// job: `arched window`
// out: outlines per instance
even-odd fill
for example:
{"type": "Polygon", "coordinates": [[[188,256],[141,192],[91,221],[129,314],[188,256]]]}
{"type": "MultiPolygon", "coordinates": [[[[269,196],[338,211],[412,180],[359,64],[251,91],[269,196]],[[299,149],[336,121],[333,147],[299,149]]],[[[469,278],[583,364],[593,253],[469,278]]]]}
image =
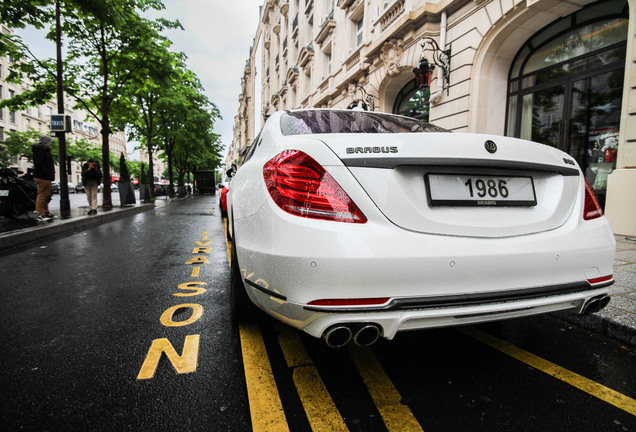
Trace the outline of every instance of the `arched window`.
{"type": "Polygon", "coordinates": [[[425,88],[421,89],[417,87],[415,79],[413,79],[402,88],[396,98],[392,113],[412,117],[428,122],[429,118],[429,108],[430,88],[425,88]]]}
{"type": "Polygon", "coordinates": [[[623,88],[623,80],[628,24],[628,6],[626,0],[611,0],[595,3],[569,16],[556,21],[543,29],[528,40],[517,53],[509,74],[507,121],[507,135],[533,140],[564,150],[577,160],[600,200],[604,204],[607,176],[615,167],[623,88]]]}

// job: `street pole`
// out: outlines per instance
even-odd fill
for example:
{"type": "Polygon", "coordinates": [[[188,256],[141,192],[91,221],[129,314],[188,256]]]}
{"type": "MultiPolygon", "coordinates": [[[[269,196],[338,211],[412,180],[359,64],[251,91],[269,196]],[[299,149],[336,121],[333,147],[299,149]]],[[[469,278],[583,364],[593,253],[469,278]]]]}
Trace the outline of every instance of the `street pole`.
{"type": "MultiPolygon", "coordinates": [[[[68,186],[68,180],[66,168],[66,131],[62,131],[57,133],[59,149],[60,183],[60,213],[63,218],[70,216],[70,204],[68,186]]],[[[64,125],[66,126],[66,120],[64,116],[64,100],[62,66],[62,37],[60,11],[60,0],[56,0],[56,38],[57,60],[57,99],[58,113],[63,116],[64,125]]]]}

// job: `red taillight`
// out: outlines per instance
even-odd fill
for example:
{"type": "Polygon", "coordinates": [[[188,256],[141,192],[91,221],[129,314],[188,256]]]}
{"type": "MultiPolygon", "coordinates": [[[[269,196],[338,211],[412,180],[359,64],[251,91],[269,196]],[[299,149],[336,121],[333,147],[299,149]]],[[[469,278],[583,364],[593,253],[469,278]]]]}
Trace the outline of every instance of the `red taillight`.
{"type": "Polygon", "coordinates": [[[303,217],[325,220],[355,223],[364,223],[368,220],[348,195],[325,169],[306,153],[296,150],[286,150],[276,156],[266,163],[263,169],[263,174],[266,186],[273,200],[280,208],[289,213],[303,217]]]}
{"type": "Polygon", "coordinates": [[[315,300],[308,303],[308,305],[315,306],[379,306],[384,304],[388,302],[391,298],[355,298],[351,299],[325,299],[315,300]]]}
{"type": "Polygon", "coordinates": [[[597,218],[603,216],[602,210],[594,193],[592,189],[586,181],[584,186],[586,187],[585,191],[584,214],[583,213],[584,220],[589,220],[597,218]]]}
{"type": "Polygon", "coordinates": [[[591,284],[595,284],[609,281],[613,279],[613,275],[607,275],[609,276],[597,277],[599,278],[588,279],[588,282],[591,284]]]}

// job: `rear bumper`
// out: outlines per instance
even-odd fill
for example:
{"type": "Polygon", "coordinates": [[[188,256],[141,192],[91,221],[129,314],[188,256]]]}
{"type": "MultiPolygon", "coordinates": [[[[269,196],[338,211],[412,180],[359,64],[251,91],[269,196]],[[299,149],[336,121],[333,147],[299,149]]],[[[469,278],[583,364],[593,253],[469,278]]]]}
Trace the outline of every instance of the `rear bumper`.
{"type": "Polygon", "coordinates": [[[383,336],[390,339],[397,331],[464,324],[518,317],[557,311],[580,312],[588,300],[608,293],[607,287],[613,281],[601,279],[613,275],[615,239],[605,218],[564,226],[558,229],[533,235],[490,239],[430,235],[407,231],[388,223],[350,224],[308,220],[274,211],[265,204],[254,216],[235,220],[238,261],[242,269],[248,294],[255,304],[277,319],[317,337],[333,324],[373,322],[381,326],[383,336]],[[331,308],[310,306],[310,302],[323,299],[353,299],[358,298],[390,298],[388,302],[377,308],[331,308]],[[600,279],[600,283],[588,283],[600,279]]]}
{"type": "Polygon", "coordinates": [[[388,339],[393,339],[397,332],[430,328],[461,325],[523,317],[552,312],[563,311],[574,313],[582,313],[584,306],[591,300],[608,294],[608,288],[594,288],[588,290],[574,293],[515,301],[492,302],[484,304],[462,305],[403,310],[370,310],[347,311],[341,310],[324,311],[308,310],[305,306],[282,301],[259,291],[251,292],[252,296],[263,309],[274,317],[315,337],[321,337],[326,330],[334,325],[349,324],[372,323],[379,326],[382,336],[388,339]]]}

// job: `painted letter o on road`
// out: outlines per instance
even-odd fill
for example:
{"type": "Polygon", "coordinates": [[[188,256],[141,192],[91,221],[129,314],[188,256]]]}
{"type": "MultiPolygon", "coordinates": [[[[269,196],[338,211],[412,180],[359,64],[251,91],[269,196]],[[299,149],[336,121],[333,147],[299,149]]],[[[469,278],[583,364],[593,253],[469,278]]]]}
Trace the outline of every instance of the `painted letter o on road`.
{"type": "Polygon", "coordinates": [[[169,308],[165,310],[160,319],[161,323],[165,326],[171,327],[184,326],[191,324],[195,322],[200,319],[203,313],[203,307],[199,304],[181,304],[169,308]],[[192,309],[192,314],[187,320],[183,321],[174,321],[173,318],[174,313],[181,308],[188,308],[192,309]]]}

